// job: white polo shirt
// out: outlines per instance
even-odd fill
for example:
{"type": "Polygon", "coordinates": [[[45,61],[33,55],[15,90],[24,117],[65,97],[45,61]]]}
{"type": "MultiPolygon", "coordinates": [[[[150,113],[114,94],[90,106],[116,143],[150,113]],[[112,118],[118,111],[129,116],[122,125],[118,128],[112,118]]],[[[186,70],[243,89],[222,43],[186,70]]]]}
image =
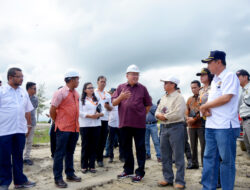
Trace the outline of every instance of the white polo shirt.
{"type": "Polygon", "coordinates": [[[112,106],[113,109],[109,112],[109,118],[108,125],[111,127],[118,128],[119,126],[119,117],[118,110],[118,106],[112,106]]]}
{"type": "Polygon", "coordinates": [[[209,91],[208,102],[210,102],[223,95],[230,94],[234,95],[233,96],[229,102],[221,106],[213,108],[211,108],[211,116],[207,117],[206,124],[206,128],[219,129],[226,129],[230,128],[230,122],[233,128],[239,128],[240,126],[238,116],[238,101],[239,91],[240,85],[239,80],[235,73],[230,72],[226,69],[225,69],[221,72],[219,76],[214,76],[214,78],[211,84],[211,90],[209,91]]]}
{"type": "Polygon", "coordinates": [[[1,86],[0,89],[0,136],[11,135],[11,134],[22,133],[27,133],[27,122],[25,117],[25,113],[28,112],[32,111],[34,109],[29,97],[28,93],[23,88],[19,87],[16,89],[12,88],[8,83],[7,85],[1,86]]]}
{"type": "Polygon", "coordinates": [[[100,118],[100,119],[104,121],[108,121],[109,117],[109,112],[104,106],[105,102],[109,102],[110,107],[112,105],[111,102],[111,98],[110,94],[105,91],[106,90],[100,91],[97,89],[95,89],[95,95],[99,101],[99,102],[102,106],[102,111],[104,114],[104,116],[100,118]]]}

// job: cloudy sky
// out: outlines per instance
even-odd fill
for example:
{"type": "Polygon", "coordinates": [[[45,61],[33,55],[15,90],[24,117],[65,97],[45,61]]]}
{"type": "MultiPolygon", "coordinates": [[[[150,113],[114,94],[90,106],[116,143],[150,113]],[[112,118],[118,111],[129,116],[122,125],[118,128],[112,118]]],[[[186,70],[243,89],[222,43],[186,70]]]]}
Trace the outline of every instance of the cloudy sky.
{"type": "Polygon", "coordinates": [[[83,82],[92,81],[96,87],[96,78],[100,75],[105,75],[108,79],[107,88],[114,87],[121,83],[126,81],[125,72],[128,65],[133,64],[138,65],[141,71],[140,82],[146,86],[155,101],[163,95],[163,84],[158,80],[162,77],[172,74],[180,78],[181,82],[180,87],[185,98],[191,95],[189,84],[194,79],[200,79],[195,76],[205,65],[199,61],[207,57],[210,50],[224,50],[227,54],[228,68],[233,71],[244,68],[250,71],[250,0],[212,0],[206,1],[188,0],[73,0],[0,0],[0,74],[6,84],[6,71],[14,65],[22,68],[25,76],[24,84],[28,81],[34,81],[38,84],[45,83],[46,87],[46,95],[49,100],[56,88],[63,84],[63,75],[70,67],[79,71],[81,75],[81,84],[77,90],[81,91],[83,82]]]}

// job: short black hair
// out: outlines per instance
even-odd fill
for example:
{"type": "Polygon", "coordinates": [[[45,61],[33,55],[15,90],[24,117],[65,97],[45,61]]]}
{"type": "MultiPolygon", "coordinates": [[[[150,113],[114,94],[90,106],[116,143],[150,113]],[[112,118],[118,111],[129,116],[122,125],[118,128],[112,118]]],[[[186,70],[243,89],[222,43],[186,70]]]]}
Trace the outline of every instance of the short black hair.
{"type": "Polygon", "coordinates": [[[37,84],[33,82],[27,82],[26,85],[26,90],[27,90],[33,86],[37,84]]]}
{"type": "Polygon", "coordinates": [[[195,83],[199,86],[197,87],[201,87],[201,83],[197,80],[193,80],[191,83],[191,84],[195,84],[195,83]]]}
{"type": "Polygon", "coordinates": [[[108,79],[104,76],[102,75],[97,78],[97,82],[101,79],[103,79],[107,80],[108,79]]]}
{"type": "Polygon", "coordinates": [[[215,59],[215,61],[221,60],[222,63],[225,67],[226,65],[226,60],[222,59],[215,59]]]}
{"type": "Polygon", "coordinates": [[[16,75],[16,71],[21,71],[19,72],[23,71],[19,68],[15,67],[11,68],[10,68],[7,73],[7,79],[9,82],[9,78],[10,76],[14,77],[16,75]]]}

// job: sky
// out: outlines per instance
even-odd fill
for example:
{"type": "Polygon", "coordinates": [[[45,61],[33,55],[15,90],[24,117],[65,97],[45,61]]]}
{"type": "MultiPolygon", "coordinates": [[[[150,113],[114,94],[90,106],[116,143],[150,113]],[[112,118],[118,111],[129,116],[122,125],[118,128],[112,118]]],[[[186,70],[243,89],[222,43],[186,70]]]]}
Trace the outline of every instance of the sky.
{"type": "Polygon", "coordinates": [[[65,72],[70,69],[76,69],[80,74],[80,84],[77,90],[81,93],[83,83],[91,81],[96,88],[96,80],[99,75],[107,76],[107,90],[112,87],[116,87],[121,83],[126,82],[126,68],[132,64],[136,64],[141,70],[139,81],[146,86],[155,103],[164,94],[163,85],[160,79],[169,75],[174,75],[180,79],[180,87],[183,95],[186,99],[192,95],[190,88],[190,81],[200,78],[194,75],[207,65],[201,63],[201,59],[206,58],[211,50],[221,50],[226,52],[227,65],[228,69],[234,72],[243,68],[250,72],[250,0],[202,0],[118,0],[71,0],[0,0],[0,75],[6,84],[6,75],[8,68],[15,66],[22,68],[24,75],[23,87],[27,81],[35,81],[38,85],[44,83],[46,87],[46,96],[49,102],[57,87],[64,85],[63,77],[65,72]]]}

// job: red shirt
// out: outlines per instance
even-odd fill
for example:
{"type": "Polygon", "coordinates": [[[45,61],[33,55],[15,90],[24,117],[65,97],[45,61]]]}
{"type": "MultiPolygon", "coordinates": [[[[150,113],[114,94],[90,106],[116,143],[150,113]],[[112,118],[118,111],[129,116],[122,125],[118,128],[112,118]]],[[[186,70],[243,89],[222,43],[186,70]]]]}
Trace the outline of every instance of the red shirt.
{"type": "Polygon", "coordinates": [[[146,106],[152,106],[152,102],[146,87],[139,83],[138,83],[132,87],[128,83],[124,83],[124,84],[119,85],[112,97],[112,100],[117,98],[120,94],[122,90],[131,92],[131,96],[127,99],[120,102],[118,106],[119,120],[119,126],[120,128],[124,127],[145,128],[146,126],[146,106]]]}

